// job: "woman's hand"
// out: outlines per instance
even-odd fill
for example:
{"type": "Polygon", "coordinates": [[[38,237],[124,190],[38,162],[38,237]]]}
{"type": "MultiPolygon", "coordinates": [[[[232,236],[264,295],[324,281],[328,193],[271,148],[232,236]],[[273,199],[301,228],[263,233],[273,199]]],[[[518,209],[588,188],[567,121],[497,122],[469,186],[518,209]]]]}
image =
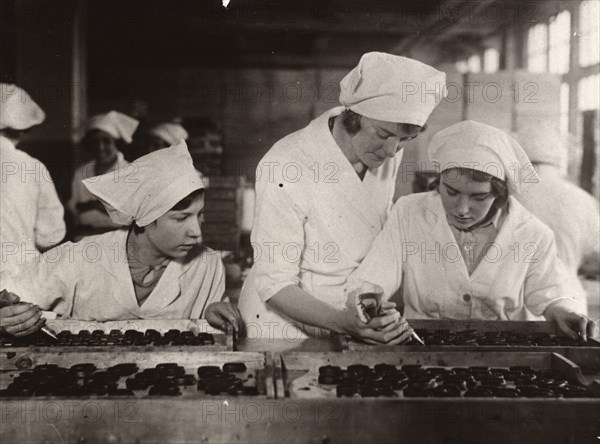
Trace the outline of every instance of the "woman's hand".
{"type": "Polygon", "coordinates": [[[546,311],[545,315],[547,319],[554,320],[558,326],[560,330],[568,336],[574,339],[581,337],[586,342],[588,337],[596,338],[599,334],[598,328],[598,324],[585,316],[565,309],[561,307],[554,307],[550,306],[546,311]]]}
{"type": "Polygon", "coordinates": [[[20,298],[16,295],[7,291],[2,291],[0,294],[0,332],[6,333],[18,337],[25,336],[36,332],[45,324],[46,320],[40,316],[43,314],[40,308],[30,303],[20,303],[20,298]]]}
{"type": "Polygon", "coordinates": [[[367,343],[375,345],[393,345],[405,342],[410,338],[413,331],[406,321],[395,308],[395,304],[388,302],[384,302],[381,308],[380,316],[373,318],[367,323],[361,321],[356,310],[347,308],[340,311],[339,324],[343,333],[347,334],[367,343]]]}
{"type": "Polygon", "coordinates": [[[205,314],[205,318],[212,327],[217,328],[224,331],[227,330],[228,325],[231,325],[236,333],[240,333],[242,326],[242,320],[240,311],[235,305],[225,302],[214,302],[207,307],[205,314]]]}

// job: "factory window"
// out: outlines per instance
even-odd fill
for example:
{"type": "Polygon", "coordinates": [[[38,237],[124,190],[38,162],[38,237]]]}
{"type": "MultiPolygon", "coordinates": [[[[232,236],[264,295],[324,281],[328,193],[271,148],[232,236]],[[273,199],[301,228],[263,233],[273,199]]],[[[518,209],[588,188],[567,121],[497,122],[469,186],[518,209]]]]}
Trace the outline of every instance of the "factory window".
{"type": "Polygon", "coordinates": [[[581,170],[579,176],[579,185],[585,190],[593,194],[597,197],[600,197],[599,169],[600,155],[598,151],[599,127],[598,123],[600,112],[600,73],[582,78],[579,82],[578,99],[578,110],[579,132],[581,136],[582,153],[581,160],[581,170]]]}
{"type": "Polygon", "coordinates": [[[600,73],[595,75],[589,76],[582,78],[579,82],[578,98],[579,98],[578,110],[581,112],[591,110],[600,110],[600,73]]]}
{"type": "Polygon", "coordinates": [[[580,4],[579,37],[579,62],[580,66],[588,66],[596,64],[600,62],[600,35],[599,31],[600,13],[600,2],[595,0],[591,1],[585,1],[580,4]]]}
{"type": "Polygon", "coordinates": [[[455,63],[456,70],[461,74],[466,74],[469,70],[468,65],[466,60],[460,60],[455,63]]]}
{"type": "Polygon", "coordinates": [[[560,129],[563,134],[565,134],[568,132],[569,114],[569,100],[570,92],[568,83],[562,83],[560,90],[560,129]]]}
{"type": "Polygon", "coordinates": [[[529,71],[534,72],[547,72],[548,50],[548,26],[545,24],[539,24],[529,28],[527,38],[527,66],[529,71]]]}
{"type": "Polygon", "coordinates": [[[549,46],[548,57],[549,71],[553,73],[564,74],[569,71],[570,23],[570,11],[563,11],[550,19],[548,32],[549,34],[549,46]]]}
{"type": "Polygon", "coordinates": [[[494,48],[489,48],[485,50],[483,58],[484,60],[484,71],[487,73],[493,73],[498,71],[499,67],[499,57],[500,55],[498,50],[494,48]]]}
{"type": "Polygon", "coordinates": [[[470,56],[467,62],[468,67],[468,71],[472,73],[477,73],[481,71],[481,59],[479,55],[475,54],[471,56],[470,56]]]}

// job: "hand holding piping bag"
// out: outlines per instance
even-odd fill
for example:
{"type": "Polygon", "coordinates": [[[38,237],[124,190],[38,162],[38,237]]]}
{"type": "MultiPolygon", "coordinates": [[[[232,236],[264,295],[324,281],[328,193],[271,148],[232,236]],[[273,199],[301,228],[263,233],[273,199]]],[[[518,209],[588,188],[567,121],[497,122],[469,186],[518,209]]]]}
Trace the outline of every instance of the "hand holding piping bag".
{"type": "Polygon", "coordinates": [[[368,282],[362,281],[356,288],[348,293],[346,304],[353,303],[357,313],[357,317],[363,322],[371,325],[371,321],[375,322],[379,319],[390,318],[391,322],[378,328],[379,331],[386,333],[393,331],[397,333],[392,341],[385,342],[391,345],[406,342],[410,337],[425,346],[424,343],[395,308],[396,304],[388,301],[383,301],[383,290],[380,286],[368,282]]]}

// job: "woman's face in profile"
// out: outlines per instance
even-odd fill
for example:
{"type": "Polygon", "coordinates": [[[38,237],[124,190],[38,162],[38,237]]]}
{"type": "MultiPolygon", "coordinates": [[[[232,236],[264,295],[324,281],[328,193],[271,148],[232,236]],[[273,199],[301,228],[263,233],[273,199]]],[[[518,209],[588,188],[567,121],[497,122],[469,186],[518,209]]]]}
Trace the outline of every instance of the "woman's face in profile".
{"type": "Polygon", "coordinates": [[[460,229],[467,229],[481,221],[486,217],[490,210],[495,199],[490,182],[478,182],[473,180],[466,174],[457,169],[450,169],[442,172],[440,180],[439,192],[441,197],[442,203],[449,222],[454,226],[460,229]]]}

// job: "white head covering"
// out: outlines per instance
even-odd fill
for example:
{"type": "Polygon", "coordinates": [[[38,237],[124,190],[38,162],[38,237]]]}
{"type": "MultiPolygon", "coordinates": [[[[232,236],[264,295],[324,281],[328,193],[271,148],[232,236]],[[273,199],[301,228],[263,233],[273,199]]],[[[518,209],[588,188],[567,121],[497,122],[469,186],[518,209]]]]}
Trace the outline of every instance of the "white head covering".
{"type": "Polygon", "coordinates": [[[531,161],[535,163],[540,163],[553,165],[561,168],[566,164],[567,156],[567,137],[561,135],[556,126],[548,123],[541,122],[531,124],[521,128],[516,132],[510,134],[522,147],[531,161]]]}
{"type": "Polygon", "coordinates": [[[0,83],[0,130],[8,128],[16,130],[25,130],[41,123],[45,120],[45,113],[24,89],[20,88],[13,84],[0,83]]]}
{"type": "Polygon", "coordinates": [[[203,188],[202,181],[194,166],[185,141],[180,141],[177,145],[156,151],[139,158],[117,174],[113,172],[83,180],[83,183],[89,191],[100,199],[105,206],[112,221],[117,224],[128,225],[135,221],[138,226],[142,227],[151,223],[163,215],[182,199],[192,192],[203,188]]]}
{"type": "Polygon", "coordinates": [[[107,112],[109,113],[96,115],[90,118],[87,127],[87,131],[93,130],[95,129],[104,131],[116,139],[122,139],[128,144],[132,142],[132,137],[139,124],[139,121],[124,114],[116,111],[107,112]]]}
{"type": "Polygon", "coordinates": [[[167,123],[162,123],[152,128],[149,133],[163,140],[171,145],[175,144],[178,140],[187,140],[189,136],[187,131],[180,125],[176,123],[166,122],[167,123]]]}
{"type": "Polygon", "coordinates": [[[506,181],[510,192],[517,193],[522,183],[534,183],[538,181],[538,177],[529,159],[518,143],[507,134],[496,128],[480,123],[468,120],[457,123],[441,131],[434,135],[428,147],[428,153],[435,167],[439,172],[456,167],[467,168],[484,172],[506,181]]]}
{"type": "Polygon", "coordinates": [[[371,52],[363,55],[358,65],[344,77],[341,83],[340,103],[358,114],[371,118],[388,122],[405,123],[423,126],[433,110],[446,95],[445,81],[446,75],[430,66],[409,58],[378,52],[371,52]]]}

